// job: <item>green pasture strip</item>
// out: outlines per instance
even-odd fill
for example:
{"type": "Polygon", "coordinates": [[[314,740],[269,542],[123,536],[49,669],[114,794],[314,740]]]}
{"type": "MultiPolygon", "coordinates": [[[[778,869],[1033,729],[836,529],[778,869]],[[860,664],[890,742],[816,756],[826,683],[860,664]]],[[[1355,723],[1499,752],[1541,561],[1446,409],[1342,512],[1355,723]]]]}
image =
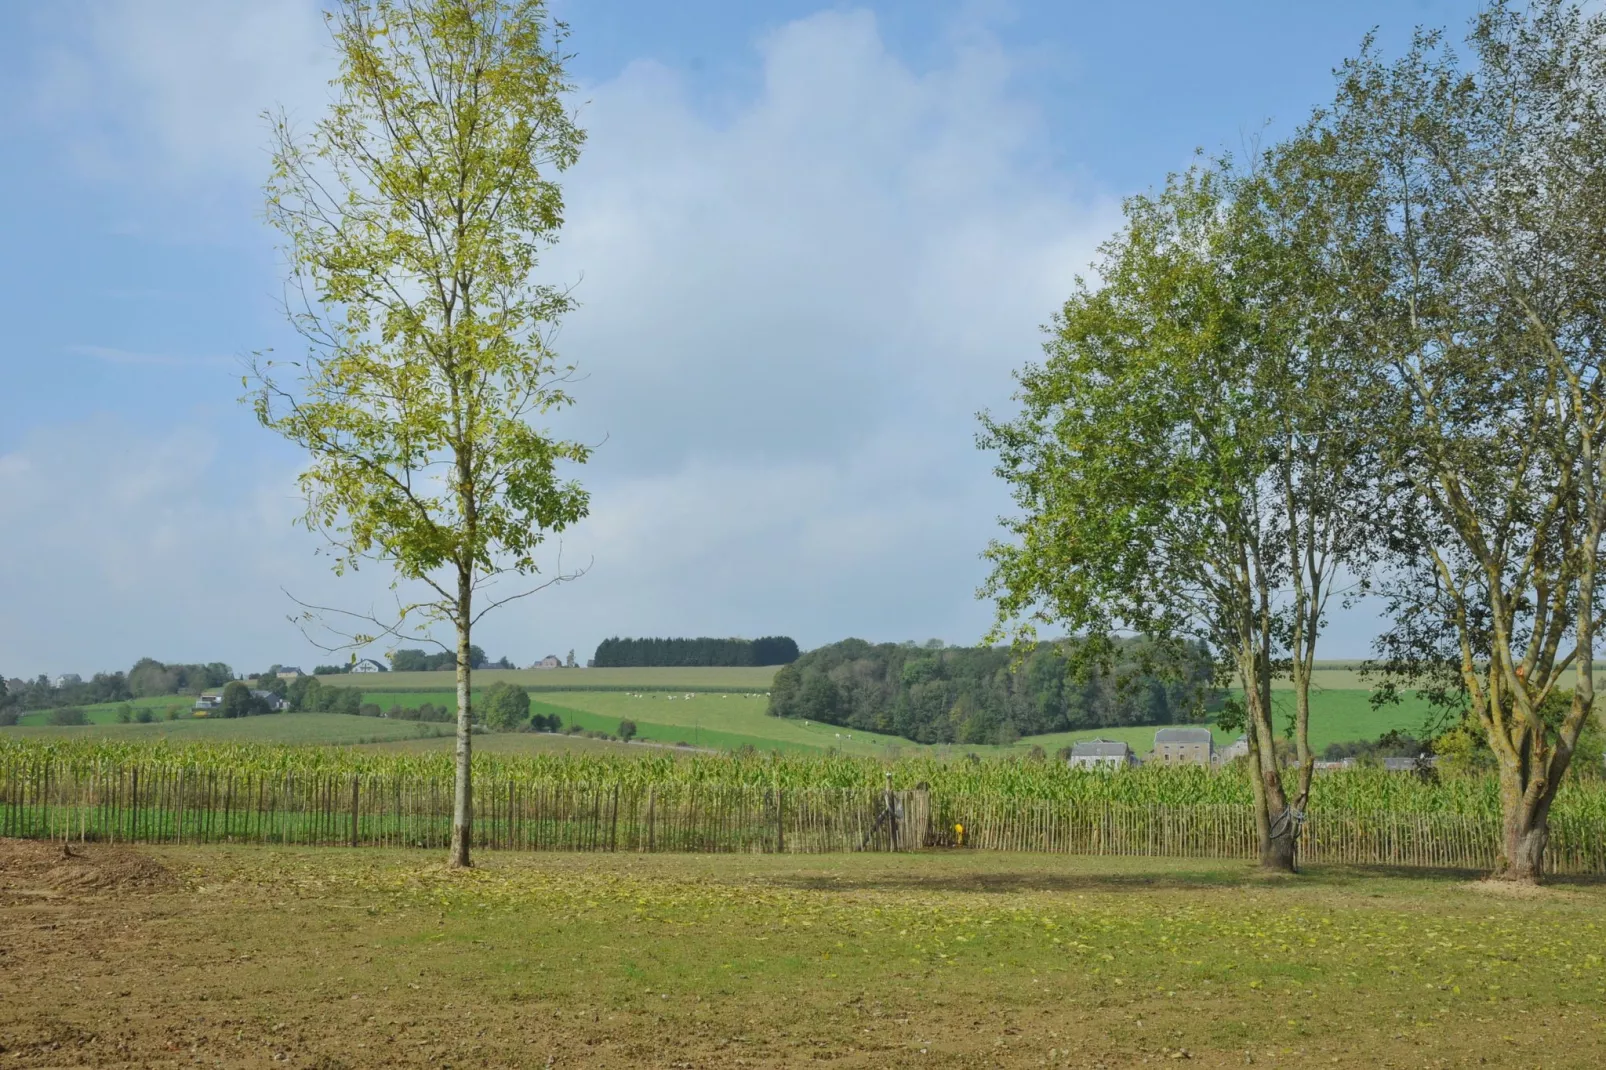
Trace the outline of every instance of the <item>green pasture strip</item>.
{"type": "Polygon", "coordinates": [[[415,738],[423,732],[434,734],[440,730],[451,730],[449,725],[420,725],[414,722],[328,713],[285,713],[228,719],[214,715],[206,718],[183,717],[175,721],[157,720],[147,724],[97,723],[85,726],[17,726],[0,730],[0,740],[101,740],[118,743],[148,743],[158,741],[340,746],[381,740],[415,738]]]}
{"type": "MultiPolygon", "coordinates": [[[[474,755],[523,756],[571,753],[634,756],[644,751],[659,751],[658,744],[633,744],[560,733],[532,732],[512,732],[508,733],[477,733],[473,738],[474,755]]],[[[455,734],[434,737],[391,740],[362,745],[361,750],[368,753],[395,755],[450,754],[455,750],[455,734]]]]}
{"type": "MultiPolygon", "coordinates": [[[[80,707],[91,724],[116,724],[118,712],[125,704],[136,712],[142,709],[150,710],[157,719],[164,719],[167,708],[181,709],[181,716],[188,717],[195,700],[193,696],[167,695],[132,699],[125,702],[100,703],[80,707]]],[[[49,724],[50,710],[34,710],[21,715],[18,726],[43,726],[49,724]]]]}
{"type": "MultiPolygon", "coordinates": [[[[499,682],[508,682],[536,691],[619,690],[669,690],[743,692],[767,691],[779,667],[684,667],[523,670],[482,669],[474,672],[471,679],[476,688],[487,687],[499,682]]],[[[368,693],[394,692],[455,691],[455,672],[448,670],[431,672],[399,672],[364,674],[338,674],[319,677],[321,684],[357,687],[368,693]]]]}

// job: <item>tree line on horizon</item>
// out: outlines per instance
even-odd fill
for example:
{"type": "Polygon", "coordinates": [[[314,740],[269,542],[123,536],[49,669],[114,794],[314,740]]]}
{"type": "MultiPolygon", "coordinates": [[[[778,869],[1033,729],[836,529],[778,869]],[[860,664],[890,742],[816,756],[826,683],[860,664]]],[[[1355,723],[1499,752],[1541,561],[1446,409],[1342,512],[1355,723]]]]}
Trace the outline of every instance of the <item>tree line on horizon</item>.
{"type": "Polygon", "coordinates": [[[626,667],[756,667],[790,664],[799,658],[799,649],[795,640],[781,635],[755,639],[731,638],[608,638],[599,643],[592,661],[593,668],[626,667]]]}
{"type": "Polygon", "coordinates": [[[0,709],[8,706],[24,710],[50,709],[100,704],[167,695],[195,695],[206,689],[220,687],[235,679],[233,668],[222,662],[202,664],[166,663],[147,657],[138,660],[128,671],[97,672],[87,680],[57,684],[44,674],[30,680],[0,678],[0,709]]]}
{"type": "Polygon", "coordinates": [[[1008,744],[1023,736],[1088,728],[1181,723],[1193,719],[1219,696],[1211,686],[1215,664],[1203,643],[1160,644],[1138,639],[1111,642],[1098,662],[1069,659],[1059,644],[1041,644],[1020,658],[1008,648],[872,644],[862,639],[849,639],[810,651],[778,672],[770,688],[769,714],[900,736],[921,743],[1008,744]]]}

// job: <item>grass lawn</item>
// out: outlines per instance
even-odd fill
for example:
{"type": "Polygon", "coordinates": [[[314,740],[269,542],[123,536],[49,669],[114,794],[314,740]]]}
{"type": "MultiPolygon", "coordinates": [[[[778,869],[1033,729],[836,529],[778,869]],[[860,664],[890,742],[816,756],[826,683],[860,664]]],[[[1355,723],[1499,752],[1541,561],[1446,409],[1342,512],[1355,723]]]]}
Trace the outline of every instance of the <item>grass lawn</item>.
{"type": "Polygon", "coordinates": [[[364,743],[376,740],[414,739],[425,733],[451,732],[452,726],[380,719],[340,714],[316,713],[285,713],[233,719],[185,717],[175,721],[157,721],[147,724],[97,724],[79,727],[16,727],[0,730],[0,737],[48,739],[89,735],[120,741],[146,741],[165,739],[175,742],[241,742],[336,745],[364,743]]]}
{"type": "MultiPolygon", "coordinates": [[[[180,710],[183,717],[189,717],[195,699],[191,696],[179,695],[167,695],[134,699],[125,704],[135,711],[148,708],[157,720],[164,719],[168,709],[180,710]]],[[[126,703],[97,704],[81,707],[91,724],[116,724],[119,709],[126,703]]],[[[50,710],[37,710],[22,714],[17,724],[25,726],[41,726],[49,724],[50,710]]]]}
{"type": "MultiPolygon", "coordinates": [[[[623,754],[662,753],[657,747],[638,743],[634,744],[559,734],[518,732],[475,734],[473,742],[474,752],[514,755],[573,752],[608,754],[623,754]]],[[[455,735],[438,737],[391,740],[364,745],[362,750],[377,753],[452,753],[455,747],[455,735]]]]}
{"type": "MultiPolygon", "coordinates": [[[[731,749],[751,745],[762,751],[820,752],[833,747],[844,753],[886,757],[925,752],[947,757],[975,753],[985,756],[1025,755],[1035,744],[1052,753],[1079,740],[1099,737],[1127,742],[1140,755],[1152,749],[1155,726],[1095,728],[1024,738],[1011,746],[948,745],[924,746],[898,737],[768,716],[768,699],[760,692],[704,692],[689,688],[683,691],[537,690],[532,696],[532,712],[555,713],[567,724],[613,734],[624,717],[636,721],[639,739],[669,744],[683,742],[702,748],[731,749]]],[[[116,725],[117,704],[85,707],[98,735],[135,731],[186,738],[252,739],[271,742],[347,743],[359,740],[411,738],[418,732],[414,723],[312,714],[247,719],[219,732],[217,721],[188,719],[188,699],[169,697],[136,701],[135,705],[153,706],[159,722],[149,725],[116,725]],[[182,702],[186,715],[177,722],[162,721],[166,707],[182,702]],[[358,721],[363,728],[334,727],[358,721]],[[296,735],[302,725],[310,731],[296,735]]],[[[1428,712],[1426,704],[1409,695],[1402,704],[1372,710],[1366,689],[1323,688],[1313,691],[1312,742],[1319,753],[1330,742],[1372,739],[1393,728],[1418,733],[1428,712]]],[[[365,699],[387,709],[394,705],[413,709],[425,703],[455,708],[454,692],[428,689],[368,692],[365,699]]],[[[45,728],[49,711],[27,713],[21,723],[51,733],[83,733],[85,729],[45,728]]],[[[1291,694],[1274,692],[1279,724],[1292,714],[1291,694]]],[[[1212,727],[1219,745],[1238,735],[1212,727]]],[[[580,671],[548,670],[545,675],[572,678],[580,671]]],[[[352,683],[386,679],[377,675],[350,677],[352,683]]],[[[447,674],[385,674],[398,679],[447,674]]],[[[431,724],[429,730],[447,731],[452,726],[431,724]]],[[[492,673],[477,674],[481,682],[492,673]]]]}
{"type": "Polygon", "coordinates": [[[1569,884],[1522,899],[1489,895],[1457,874],[1392,874],[1326,867],[1293,879],[1262,879],[1240,863],[954,853],[823,856],[481,855],[475,871],[447,871],[436,854],[255,848],[119,849],[89,845],[68,861],[50,844],[11,844],[0,872],[0,1036],[8,1066],[207,1063],[298,1066],[767,1067],[1110,1067],[1185,1060],[1197,1066],[1599,1066],[1606,1061],[1606,885],[1569,884]]]}

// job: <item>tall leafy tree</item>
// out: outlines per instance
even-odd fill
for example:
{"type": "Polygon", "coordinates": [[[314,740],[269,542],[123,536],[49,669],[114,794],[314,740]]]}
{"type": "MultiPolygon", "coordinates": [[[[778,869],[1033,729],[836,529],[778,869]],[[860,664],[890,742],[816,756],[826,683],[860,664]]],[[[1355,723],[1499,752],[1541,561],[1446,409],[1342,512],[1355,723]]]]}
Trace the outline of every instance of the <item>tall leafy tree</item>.
{"type": "Polygon", "coordinates": [[[1314,759],[1308,744],[1309,671],[1326,606],[1345,567],[1366,559],[1364,451],[1326,422],[1326,409],[1358,388],[1324,303],[1319,212],[1312,146],[1301,144],[1269,153],[1255,176],[1204,166],[1173,178],[1159,194],[1128,201],[1126,228],[1103,247],[1096,286],[1082,282],[1051,325],[1045,361],[1018,372],[1020,413],[1008,421],[985,416],[980,444],[1000,457],[996,472],[1010,484],[1022,514],[1004,521],[1011,537],[988,548],[993,570],[982,591],[998,603],[998,633],[1029,641],[1045,623],[1090,637],[1076,646],[1082,658],[1101,658],[1109,649],[1105,636],[1134,629],[1162,639],[1207,641],[1242,688],[1241,712],[1250,744],[1262,865],[1291,871],[1314,759]],[[1276,672],[1291,670],[1299,687],[1294,730],[1301,768],[1292,797],[1284,783],[1276,750],[1271,684],[1276,672]]]}
{"type": "Polygon", "coordinates": [[[468,866],[472,817],[470,676],[473,628],[489,610],[567,576],[538,576],[537,553],[547,535],[562,531],[587,513],[588,495],[560,469],[588,458],[586,446],[556,437],[536,424],[571,399],[562,387],[568,372],[550,347],[553,327],[572,302],[567,292],[533,280],[541,250],[559,233],[564,205],[555,176],[576,161],[584,137],[565,107],[564,26],[551,20],[542,0],[342,0],[328,18],[340,66],[329,113],[305,136],[278,116],[266,215],[284,236],[290,271],[290,318],[307,346],[291,363],[258,362],[254,406],[260,421],[310,453],[300,483],[306,499],[305,525],[332,541],[337,574],[374,559],[394,568],[398,592],[395,616],[360,615],[344,637],[353,645],[449,625],[455,633],[458,723],[451,864],[468,866]]]}
{"type": "Polygon", "coordinates": [[[1395,490],[1394,582],[1389,591],[1395,625],[1380,645],[1393,674],[1462,704],[1481,728],[1498,763],[1504,827],[1498,876],[1531,883],[1542,876],[1550,807],[1595,705],[1594,652],[1601,611],[1597,566],[1606,513],[1606,58],[1606,14],[1587,15],[1566,0],[1538,0],[1528,7],[1497,3],[1476,19],[1464,59],[1438,33],[1420,33],[1406,56],[1390,64],[1369,47],[1345,71],[1337,104],[1320,122],[1351,172],[1368,180],[1350,199],[1357,248],[1370,245],[1375,255],[1356,259],[1347,292],[1355,320],[1369,325],[1379,380],[1390,388],[1391,404],[1373,412],[1395,490]]]}

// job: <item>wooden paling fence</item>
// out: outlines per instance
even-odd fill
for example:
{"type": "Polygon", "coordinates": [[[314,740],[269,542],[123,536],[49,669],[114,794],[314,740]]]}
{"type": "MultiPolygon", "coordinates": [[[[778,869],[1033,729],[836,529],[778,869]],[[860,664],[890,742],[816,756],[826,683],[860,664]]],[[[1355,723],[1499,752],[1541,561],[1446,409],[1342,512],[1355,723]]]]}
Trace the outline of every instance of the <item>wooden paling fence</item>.
{"type": "MultiPolygon", "coordinates": [[[[1252,808],[1238,805],[1082,804],[955,796],[936,800],[931,844],[950,845],[960,841],[977,849],[1083,854],[1145,855],[1160,857],[1255,858],[1259,850],[1252,808]]],[[[1485,870],[1494,867],[1500,836],[1498,816],[1429,813],[1313,811],[1303,826],[1297,854],[1305,862],[1485,870]]],[[[1598,823],[1552,814],[1546,864],[1550,873],[1606,875],[1606,829],[1598,823]]]]}
{"type": "MultiPolygon", "coordinates": [[[[0,836],[162,844],[252,843],[439,848],[449,844],[452,824],[452,784],[435,779],[248,773],[215,770],[130,767],[83,773],[35,764],[0,770],[0,836]]],[[[571,851],[811,853],[919,848],[928,839],[927,792],[838,789],[789,790],[719,785],[663,784],[634,787],[500,779],[482,775],[475,782],[473,843],[480,848],[571,851]]]]}
{"type": "MultiPolygon", "coordinates": [[[[788,789],[701,784],[603,785],[505,779],[483,774],[476,778],[474,844],[481,848],[564,851],[818,853],[952,846],[989,850],[1172,857],[1253,858],[1257,849],[1252,811],[1246,806],[1093,804],[960,796],[931,797],[926,790],[788,789]]],[[[443,848],[451,837],[452,789],[449,779],[374,776],[277,774],[133,764],[84,772],[45,761],[0,764],[0,836],[162,844],[249,843],[443,848]]],[[[1499,836],[1498,817],[1444,813],[1354,813],[1314,811],[1302,829],[1298,856],[1306,862],[1484,869],[1493,867],[1499,836]]],[[[1596,822],[1553,814],[1547,868],[1556,873],[1606,874],[1606,829],[1596,822]]]]}

